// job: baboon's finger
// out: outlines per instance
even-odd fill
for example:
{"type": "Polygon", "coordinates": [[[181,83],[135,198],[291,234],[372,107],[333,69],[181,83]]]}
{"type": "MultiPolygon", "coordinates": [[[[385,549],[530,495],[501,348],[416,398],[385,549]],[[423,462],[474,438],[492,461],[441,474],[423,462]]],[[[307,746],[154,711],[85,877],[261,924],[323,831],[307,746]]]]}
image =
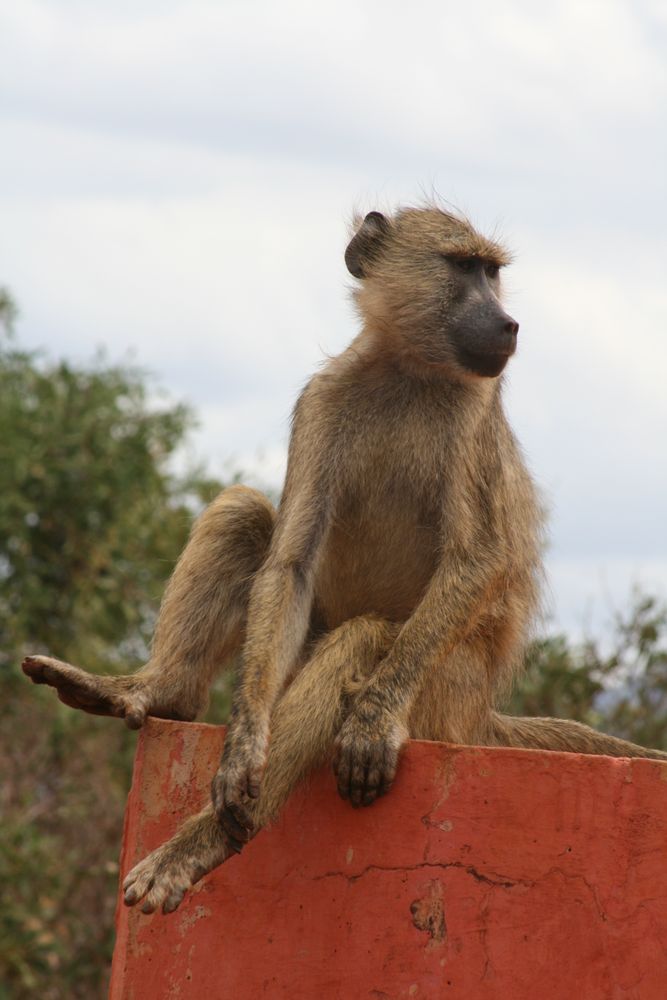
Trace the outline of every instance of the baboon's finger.
{"type": "Polygon", "coordinates": [[[382,761],[379,770],[380,779],[378,784],[377,795],[380,796],[387,794],[392,787],[396,774],[398,764],[399,752],[392,747],[385,746],[382,761]]]}
{"type": "Polygon", "coordinates": [[[250,799],[255,799],[259,798],[261,787],[261,782],[264,768],[257,768],[248,772],[247,781],[247,785],[246,789],[247,795],[250,799]]]}
{"type": "Polygon", "coordinates": [[[337,761],[334,769],[337,779],[338,792],[343,799],[349,798],[350,791],[351,761],[348,753],[341,749],[337,757],[337,761]]]}
{"type": "Polygon", "coordinates": [[[362,804],[366,790],[366,764],[363,755],[352,755],[352,763],[350,771],[349,796],[351,804],[356,807],[362,804]]]}
{"type": "Polygon", "coordinates": [[[383,775],[382,778],[381,783],[378,789],[378,797],[382,796],[386,794],[390,791],[393,786],[393,777],[390,773],[389,775],[383,775]]]}
{"type": "Polygon", "coordinates": [[[228,803],[226,811],[232,816],[237,824],[243,829],[248,830],[252,830],[254,825],[251,812],[243,805],[232,801],[228,803]]]}
{"type": "Polygon", "coordinates": [[[241,844],[247,843],[251,838],[253,827],[251,819],[245,813],[228,805],[223,810],[220,818],[220,822],[226,834],[235,841],[241,844]]]}
{"type": "Polygon", "coordinates": [[[245,843],[238,841],[232,837],[227,833],[227,839],[228,845],[231,851],[235,854],[240,854],[244,847],[245,843]]]}
{"type": "Polygon", "coordinates": [[[382,784],[383,777],[380,769],[374,762],[367,770],[366,780],[364,794],[362,804],[366,806],[371,804],[381,792],[380,791],[382,784]]]}
{"type": "Polygon", "coordinates": [[[225,796],[224,775],[219,768],[212,780],[211,787],[211,798],[215,814],[219,821],[225,805],[225,796]]]}

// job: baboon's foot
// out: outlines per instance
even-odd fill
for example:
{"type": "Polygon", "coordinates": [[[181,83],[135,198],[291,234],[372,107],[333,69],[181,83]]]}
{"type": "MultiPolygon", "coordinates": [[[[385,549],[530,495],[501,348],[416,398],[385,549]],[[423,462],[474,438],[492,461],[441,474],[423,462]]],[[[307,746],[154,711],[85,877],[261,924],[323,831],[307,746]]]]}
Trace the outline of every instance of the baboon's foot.
{"type": "Polygon", "coordinates": [[[123,882],[124,901],[129,907],[143,901],[141,912],[149,914],[160,908],[165,914],[173,911],[179,906],[188,890],[206,874],[222,863],[234,852],[225,843],[221,832],[217,838],[217,844],[193,845],[194,854],[186,853],[190,846],[178,842],[178,837],[155,850],[133,868],[123,882]]]}
{"type": "Polygon", "coordinates": [[[60,660],[46,656],[30,656],[23,659],[22,670],[35,684],[47,684],[55,688],[58,697],[65,705],[94,714],[124,718],[129,728],[135,729],[140,727],[148,714],[159,715],[163,717],[180,717],[175,714],[169,714],[162,710],[151,688],[151,680],[140,675],[124,676],[103,676],[91,674],[60,660]]]}

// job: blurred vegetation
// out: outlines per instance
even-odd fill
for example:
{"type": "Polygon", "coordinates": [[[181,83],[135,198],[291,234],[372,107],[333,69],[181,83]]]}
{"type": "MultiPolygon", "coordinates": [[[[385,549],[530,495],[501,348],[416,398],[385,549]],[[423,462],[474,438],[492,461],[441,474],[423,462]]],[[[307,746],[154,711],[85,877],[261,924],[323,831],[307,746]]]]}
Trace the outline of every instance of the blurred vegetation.
{"type": "MultiPolygon", "coordinates": [[[[144,661],[162,589],[185,542],[194,516],[222,486],[195,469],[177,476],[173,461],[187,438],[194,416],[183,406],[159,404],[144,373],[130,366],[109,365],[103,358],[84,368],[18,349],[13,333],[17,313],[10,296],[0,289],[0,691],[3,707],[0,747],[4,766],[0,794],[0,881],[4,889],[0,923],[0,1000],[90,998],[105,997],[112,945],[122,819],[136,737],[117,721],[74,712],[62,705],[49,688],[30,686],[18,668],[24,652],[49,652],[97,671],[128,672],[144,661]]],[[[593,640],[575,647],[562,635],[539,640],[531,649],[525,679],[509,707],[516,714],[555,715],[579,719],[640,743],[667,748],[667,611],[656,599],[637,594],[602,646],[593,640]]],[[[214,694],[209,719],[222,721],[228,708],[228,681],[222,681],[214,694]]]]}
{"type": "MultiPolygon", "coordinates": [[[[0,998],[90,998],[104,995],[111,951],[122,819],[136,737],[120,722],[74,712],[60,704],[52,690],[27,684],[18,666],[25,652],[49,652],[97,671],[129,671],[144,661],[162,589],[184,544],[195,514],[223,486],[195,469],[179,477],[172,462],[194,421],[184,406],[164,405],[142,372],[130,366],[109,365],[101,358],[84,368],[18,349],[13,333],[17,310],[7,292],[0,293],[0,688],[3,706],[0,747],[3,765],[0,789],[0,882],[4,888],[0,918],[0,998]]],[[[223,717],[228,695],[223,685],[212,698],[214,716],[223,717]]]]}
{"type": "Polygon", "coordinates": [[[511,714],[571,718],[644,746],[667,750],[667,605],[658,598],[635,591],[631,597],[627,611],[614,614],[609,633],[603,640],[589,639],[580,645],[571,644],[565,636],[557,635],[533,642],[529,654],[526,672],[507,709],[511,714]]]}

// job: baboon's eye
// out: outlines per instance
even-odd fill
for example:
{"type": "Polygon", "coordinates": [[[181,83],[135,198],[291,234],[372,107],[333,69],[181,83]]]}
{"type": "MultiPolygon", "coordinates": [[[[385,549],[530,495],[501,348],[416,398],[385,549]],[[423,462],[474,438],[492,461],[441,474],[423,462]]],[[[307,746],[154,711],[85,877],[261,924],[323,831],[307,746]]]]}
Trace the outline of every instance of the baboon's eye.
{"type": "Polygon", "coordinates": [[[477,262],[474,258],[454,258],[453,262],[457,269],[458,269],[464,273],[469,273],[473,271],[477,262]]]}
{"type": "Polygon", "coordinates": [[[490,279],[494,279],[498,277],[499,271],[499,266],[496,264],[487,264],[485,268],[486,275],[490,279]]]}

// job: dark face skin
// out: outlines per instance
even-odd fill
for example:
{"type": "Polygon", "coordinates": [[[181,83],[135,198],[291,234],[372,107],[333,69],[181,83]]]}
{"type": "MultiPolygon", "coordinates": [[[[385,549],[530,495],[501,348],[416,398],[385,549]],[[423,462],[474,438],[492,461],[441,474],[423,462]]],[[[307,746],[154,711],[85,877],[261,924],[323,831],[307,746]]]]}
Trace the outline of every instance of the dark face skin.
{"type": "Polygon", "coordinates": [[[445,319],[446,335],[453,351],[456,364],[472,374],[484,377],[496,377],[501,373],[517,346],[518,323],[504,311],[499,299],[499,268],[495,263],[476,257],[447,257],[442,261],[447,273],[447,315],[445,319]]]}

